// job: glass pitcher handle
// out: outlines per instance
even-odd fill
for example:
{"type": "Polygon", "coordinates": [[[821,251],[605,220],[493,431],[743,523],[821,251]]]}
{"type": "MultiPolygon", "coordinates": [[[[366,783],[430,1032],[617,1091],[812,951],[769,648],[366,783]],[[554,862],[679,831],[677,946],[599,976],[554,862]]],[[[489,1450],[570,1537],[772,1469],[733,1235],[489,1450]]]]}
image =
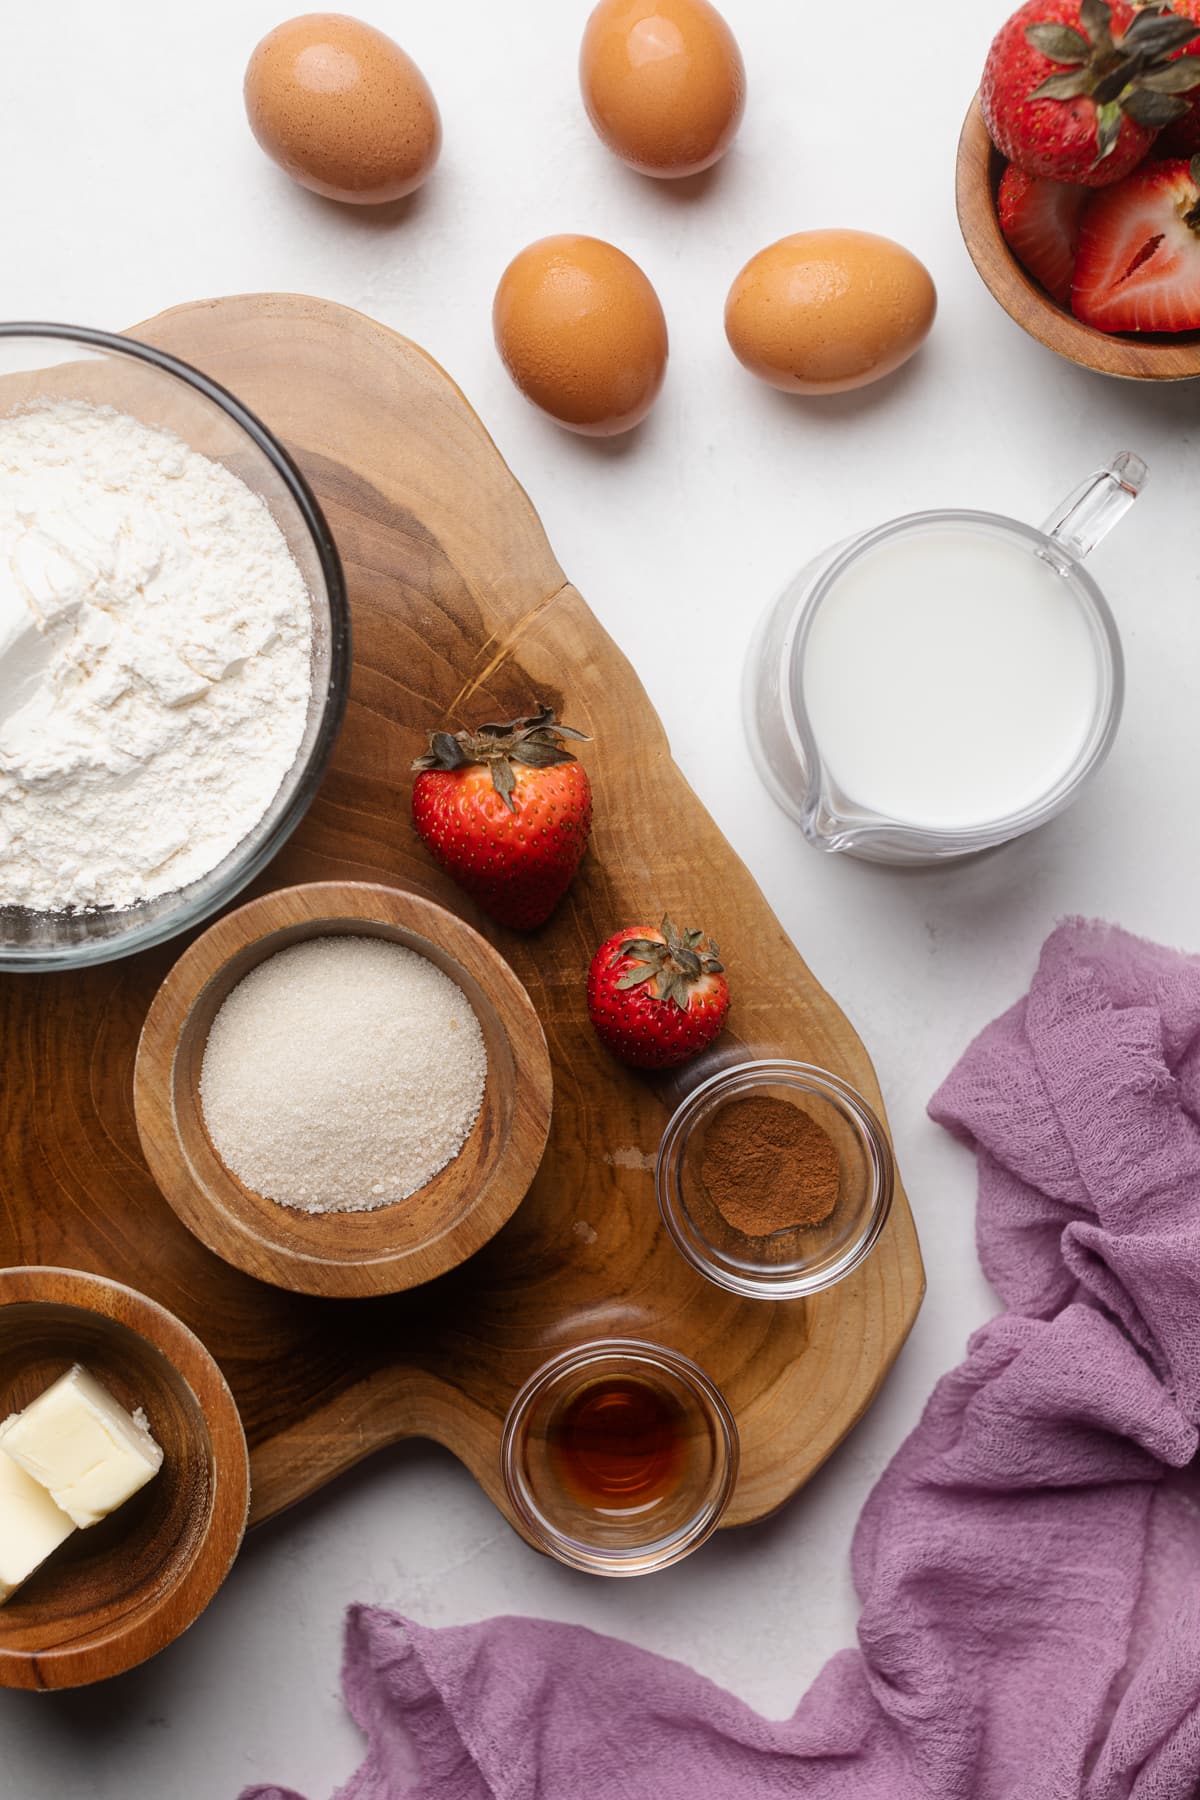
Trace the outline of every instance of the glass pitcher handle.
{"type": "Polygon", "coordinates": [[[1140,456],[1129,450],[1116,455],[1106,468],[1091,475],[1056,508],[1041,529],[1055,539],[1077,558],[1085,558],[1124,515],[1142,490],[1148,477],[1147,466],[1140,456]]]}

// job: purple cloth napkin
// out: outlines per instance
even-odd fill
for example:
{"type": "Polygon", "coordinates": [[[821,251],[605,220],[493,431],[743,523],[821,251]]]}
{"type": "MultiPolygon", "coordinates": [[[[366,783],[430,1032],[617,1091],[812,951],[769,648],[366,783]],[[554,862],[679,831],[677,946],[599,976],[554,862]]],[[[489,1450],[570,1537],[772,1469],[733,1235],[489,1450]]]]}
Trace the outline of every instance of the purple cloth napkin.
{"type": "MultiPolygon", "coordinates": [[[[1047,941],[1029,996],[983,1031],[931,1103],[932,1116],[976,1150],[979,1174],[978,1238],[981,1263],[1009,1309],[974,1334],[964,1363],[939,1383],[919,1424],[871,1495],[856,1531],[852,1570],[862,1602],[858,1650],[835,1655],[787,1723],[769,1722],[688,1669],[579,1628],[515,1619],[433,1631],[363,1606],[349,1613],[344,1676],[347,1704],[369,1739],[369,1757],[340,1800],[826,1800],[1191,1800],[1200,1790],[1200,1487],[1193,1464],[1200,1413],[1200,963],[1104,926],[1072,921],[1047,941]],[[406,1742],[417,1748],[423,1777],[411,1786],[406,1742]]],[[[251,1789],[257,1800],[285,1800],[284,1789],[251,1789]]]]}

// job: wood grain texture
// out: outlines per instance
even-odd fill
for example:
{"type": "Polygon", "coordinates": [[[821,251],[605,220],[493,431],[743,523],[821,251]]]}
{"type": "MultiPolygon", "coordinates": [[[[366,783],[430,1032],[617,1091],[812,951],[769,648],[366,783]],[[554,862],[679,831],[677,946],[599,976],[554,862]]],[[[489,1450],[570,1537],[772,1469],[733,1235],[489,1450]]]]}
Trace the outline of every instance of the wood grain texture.
{"type": "Polygon", "coordinates": [[[142,1406],[165,1458],[158,1474],[110,1518],[75,1533],[0,1611],[0,1686],[35,1689],[73,1687],[124,1672],[172,1642],[203,1610],[227,1574],[240,1545],[247,1519],[249,1491],[247,1447],[234,1399],[213,1359],[196,1337],[158,1304],[125,1286],[64,1268],[21,1267],[0,1270],[0,1417],[22,1409],[75,1362],[83,1363],[129,1411],[142,1406]]]}
{"type": "Polygon", "coordinates": [[[190,1234],[156,1190],[139,1150],[131,1098],[134,1052],[145,1011],[179,946],[69,976],[11,977],[0,987],[0,1043],[13,1086],[0,1121],[0,1259],[81,1264],[122,1276],[150,1291],[203,1335],[231,1381],[251,1442],[255,1520],[278,1512],[384,1443],[417,1434],[448,1444],[498,1504],[500,1426],[510,1400],[546,1354],[593,1336],[645,1336],[692,1355],[724,1390],[738,1419],[744,1454],[727,1524],[756,1520],[779,1505],[820,1465],[868,1406],[912,1323],[924,1288],[918,1244],[902,1190],[877,1249],[854,1276],[812,1301],[776,1305],[740,1300],[705,1283],[671,1248],[656,1214],[652,1164],[667,1117],[682,1094],[726,1059],[790,1055],[834,1070],[882,1106],[864,1047],[792,946],[755,885],[673,764],[662,727],[633,671],[558,568],[533,509],[457,388],[423,352],[365,317],[306,297],[256,296],[187,305],[136,331],[227,383],[281,435],[314,485],[342,551],[352,600],[356,649],[350,705],[333,764],[310,813],[256,891],[317,879],[380,881],[423,890],[472,922],[511,962],[538,1009],[554,1068],[554,1114],[548,1150],[528,1196],[508,1225],[463,1267],[404,1295],[357,1301],[310,1299],[266,1286],[220,1262],[190,1234]],[[525,938],[488,923],[435,867],[408,822],[409,766],[431,728],[520,715],[540,698],[596,740],[583,751],[597,798],[593,844],[568,898],[547,927],[525,938]],[[713,1052],[678,1073],[648,1079],[614,1064],[599,1047],[585,1016],[583,981],[594,946],[620,927],[665,911],[711,930],[726,954],[734,996],[730,1027],[713,1052]]]}
{"type": "Polygon", "coordinates": [[[530,999],[504,958],[468,924],[430,899],[376,884],[323,882],[267,893],[216,920],[184,953],[154,997],[141,1035],[134,1074],[135,1109],[141,1146],[158,1186],[183,1221],[210,1249],[250,1275],[302,1293],[342,1296],[390,1294],[435,1279],[471,1256],[511,1217],[530,1186],[545,1148],[552,1110],[552,1076],[545,1038],[530,999]],[[245,1187],[221,1162],[206,1129],[199,1091],[204,1052],[212,1022],[234,987],[258,964],[298,941],[341,934],[366,935],[406,946],[441,967],[467,995],[483,1034],[489,1069],[478,1120],[458,1155],[412,1198],[369,1212],[306,1214],[283,1207],[245,1187]]]}
{"type": "Polygon", "coordinates": [[[956,185],[958,219],[966,247],[988,289],[1011,317],[1037,340],[1068,360],[1108,375],[1137,380],[1182,380],[1200,376],[1200,332],[1116,337],[1084,324],[1059,304],[1023,269],[1008,247],[999,224],[995,198],[1005,162],[991,143],[977,97],[968,111],[958,146],[956,185]]]}

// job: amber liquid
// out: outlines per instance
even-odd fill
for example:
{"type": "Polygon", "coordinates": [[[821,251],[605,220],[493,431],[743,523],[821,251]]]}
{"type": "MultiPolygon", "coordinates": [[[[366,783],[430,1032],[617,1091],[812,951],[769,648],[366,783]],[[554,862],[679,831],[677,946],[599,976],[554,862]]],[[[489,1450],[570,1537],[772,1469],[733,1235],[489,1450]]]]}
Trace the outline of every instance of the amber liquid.
{"type": "Polygon", "coordinates": [[[606,1513],[645,1512],[677,1492],[688,1459],[689,1421],[682,1405],[671,1394],[649,1382],[628,1376],[611,1376],[592,1382],[565,1401],[549,1421],[546,1442],[547,1457],[558,1480],[581,1506],[606,1513]]]}

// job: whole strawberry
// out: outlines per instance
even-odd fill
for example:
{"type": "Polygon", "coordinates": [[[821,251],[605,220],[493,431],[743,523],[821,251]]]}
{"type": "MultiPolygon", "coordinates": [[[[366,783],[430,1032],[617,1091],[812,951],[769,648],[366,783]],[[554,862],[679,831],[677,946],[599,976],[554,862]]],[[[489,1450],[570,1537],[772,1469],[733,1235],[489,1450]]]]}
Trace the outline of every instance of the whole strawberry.
{"type": "Polygon", "coordinates": [[[585,852],[592,820],[592,796],[588,775],[564,740],[587,741],[585,734],[556,722],[553,710],[542,705],[535,714],[503,724],[486,724],[473,731],[431,733],[429,752],[414,763],[413,816],[418,833],[441,865],[497,922],[528,930],[543,923],[566,891],[585,852]]]}
{"type": "MultiPolygon", "coordinates": [[[[1173,157],[1190,158],[1200,151],[1200,85],[1185,92],[1186,112],[1166,126],[1156,146],[1156,152],[1163,152],[1173,157]]],[[[1171,10],[1193,22],[1198,34],[1191,43],[1176,53],[1176,58],[1200,59],[1200,0],[1172,0],[1171,10]]],[[[1195,65],[1200,70],[1200,60],[1195,65]]]]}
{"type": "Polygon", "coordinates": [[[679,931],[667,916],[659,929],[636,926],[614,934],[596,953],[588,970],[587,993],[589,1016],[602,1044],[620,1060],[638,1068],[661,1069],[680,1063],[707,1047],[721,1032],[729,1006],[729,991],[716,946],[698,930],[679,931]]]}
{"type": "Polygon", "coordinates": [[[1026,174],[1055,182],[1099,187],[1120,180],[1144,158],[1159,130],[1188,113],[1187,92],[1200,84],[1200,66],[1172,59],[1200,33],[1197,23],[1166,8],[1151,6],[1138,10],[1121,0],[1028,0],[1001,29],[991,45],[981,84],[980,101],[989,132],[999,151],[1026,174]]]}

